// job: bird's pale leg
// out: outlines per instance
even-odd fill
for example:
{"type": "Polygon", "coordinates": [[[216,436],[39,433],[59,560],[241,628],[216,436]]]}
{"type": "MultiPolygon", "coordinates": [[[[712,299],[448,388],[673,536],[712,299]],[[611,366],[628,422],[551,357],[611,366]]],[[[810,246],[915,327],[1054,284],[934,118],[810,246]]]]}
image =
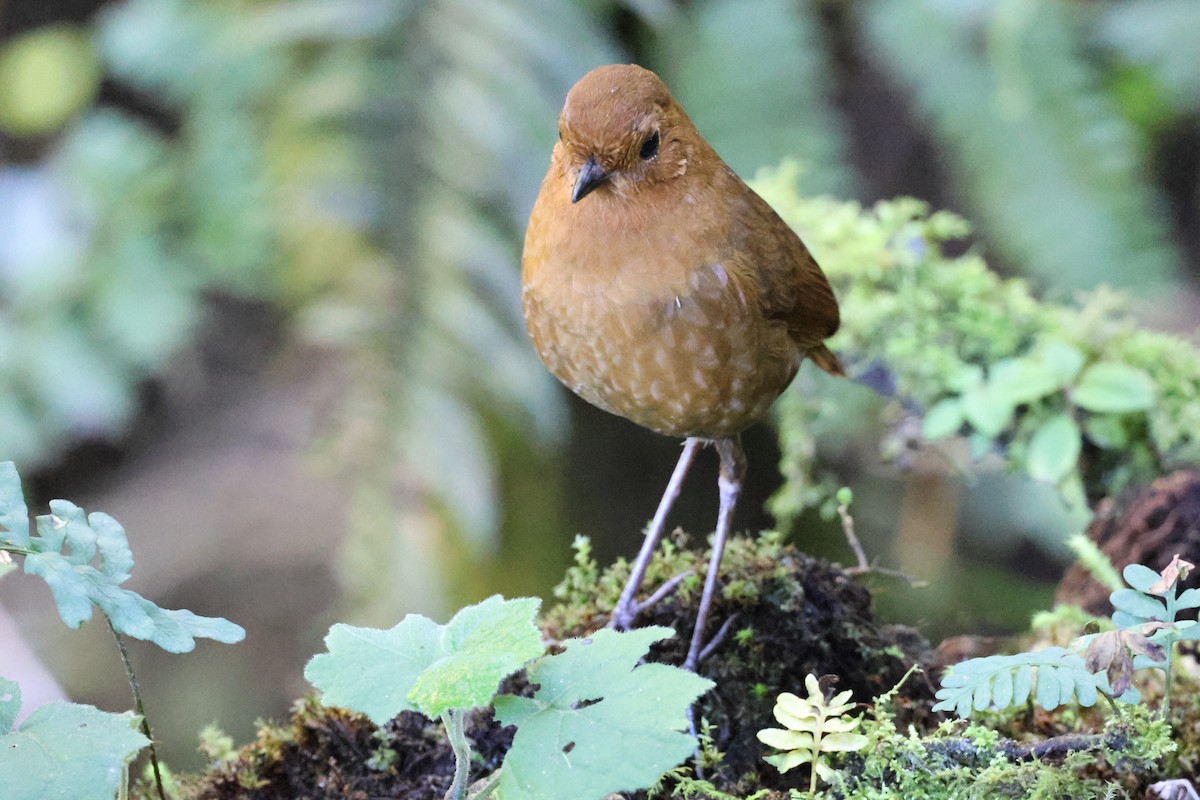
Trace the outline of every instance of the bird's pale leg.
{"type": "Polygon", "coordinates": [[[720,469],[718,481],[720,504],[712,551],[689,651],[683,668],[694,672],[699,663],[700,655],[704,647],[704,631],[716,587],[720,562],[731,527],[733,514],[746,472],[746,463],[738,437],[715,440],[714,446],[720,457],[720,469]]]}
{"type": "Polygon", "coordinates": [[[682,452],[647,532],[643,545],[633,566],[629,579],[611,616],[609,627],[623,630],[630,627],[639,610],[635,597],[663,532],[668,514],[679,495],[684,478],[703,442],[700,438],[686,438],[682,452]]]}

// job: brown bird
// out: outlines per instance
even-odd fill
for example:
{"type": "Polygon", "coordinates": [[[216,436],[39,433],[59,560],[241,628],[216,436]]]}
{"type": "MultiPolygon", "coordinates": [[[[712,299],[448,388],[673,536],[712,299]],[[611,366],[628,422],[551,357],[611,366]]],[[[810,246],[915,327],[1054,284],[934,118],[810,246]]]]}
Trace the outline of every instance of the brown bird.
{"type": "Polygon", "coordinates": [[[529,334],[542,361],[559,380],[588,402],[660,433],[687,439],[611,621],[616,627],[629,627],[639,609],[635,596],[684,477],[700,445],[712,444],[720,456],[719,511],[711,558],[685,667],[694,670],[699,660],[720,561],[745,472],[739,433],[762,418],[794,377],[806,355],[827,373],[844,375],[837,357],[822,344],[839,326],[838,304],[822,271],[798,236],[718,157],[655,73],[635,65],[607,65],[589,72],[569,91],[558,124],[559,139],[528,223],[523,256],[523,311],[529,334]]]}

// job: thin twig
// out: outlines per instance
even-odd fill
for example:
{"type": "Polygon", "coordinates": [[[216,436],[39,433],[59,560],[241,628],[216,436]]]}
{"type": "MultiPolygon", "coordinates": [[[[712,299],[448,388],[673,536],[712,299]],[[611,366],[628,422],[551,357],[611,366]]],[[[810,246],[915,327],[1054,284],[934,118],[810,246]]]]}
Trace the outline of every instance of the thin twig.
{"type": "Polygon", "coordinates": [[[149,741],[150,758],[158,795],[161,800],[166,800],[159,762],[155,743],[145,710],[139,685],[128,654],[123,638],[116,630],[111,620],[106,616],[104,617],[115,640],[126,671],[131,690],[135,701],[135,708],[141,719],[141,731],[149,741]]]}
{"type": "Polygon", "coordinates": [[[687,570],[674,576],[666,581],[644,601],[637,606],[639,611],[645,610],[650,608],[674,592],[682,581],[694,575],[694,571],[687,570]]]}
{"type": "Polygon", "coordinates": [[[736,620],[738,615],[735,613],[726,619],[716,634],[703,648],[700,652],[697,659],[697,664],[703,662],[722,642],[726,637],[731,626],[736,620]]]}
{"type": "Polygon", "coordinates": [[[865,552],[855,532],[854,521],[846,504],[839,503],[837,510],[840,518],[843,531],[856,557],[857,565],[843,570],[849,575],[856,576],[871,573],[900,578],[906,581],[915,588],[926,586],[927,582],[901,571],[871,565],[866,557],[865,552]]]}
{"type": "Polygon", "coordinates": [[[853,517],[850,515],[848,507],[845,503],[839,503],[837,511],[841,521],[843,531],[857,559],[857,567],[846,571],[855,574],[870,571],[870,565],[860,541],[855,533],[853,517]]]}

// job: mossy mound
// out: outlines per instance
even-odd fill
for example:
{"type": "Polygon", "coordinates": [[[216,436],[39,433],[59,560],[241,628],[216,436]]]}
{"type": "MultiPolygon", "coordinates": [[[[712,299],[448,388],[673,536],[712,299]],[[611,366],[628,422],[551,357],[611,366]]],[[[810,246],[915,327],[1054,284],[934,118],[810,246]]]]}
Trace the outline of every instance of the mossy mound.
{"type": "MultiPolygon", "coordinates": [[[[698,700],[698,716],[709,723],[712,746],[725,755],[708,779],[727,792],[801,787],[801,774],[781,775],[762,761],[764,748],[755,737],[756,731],[777,725],[771,711],[780,692],[801,692],[806,674],[837,676],[837,691],[852,690],[855,701],[866,702],[896,686],[914,664],[924,670],[902,684],[895,702],[906,724],[929,725],[933,690],[928,673],[936,670],[936,656],[925,640],[909,627],[879,624],[874,618],[869,590],[840,568],[805,555],[770,531],[755,538],[735,537],[729,542],[721,565],[722,589],[710,612],[708,635],[713,636],[730,621],[725,637],[698,669],[717,686],[698,700]]],[[[675,540],[666,543],[648,569],[645,594],[673,576],[689,573],[676,592],[639,614],[638,625],[665,625],[679,633],[652,651],[654,659],[677,665],[685,660],[709,554],[686,547],[678,531],[675,540]]],[[[577,543],[577,560],[556,592],[561,602],[546,613],[543,627],[557,639],[581,636],[606,623],[629,571],[624,561],[601,573],[590,560],[584,543],[577,543]]]]}
{"type": "MultiPolygon", "coordinates": [[[[934,655],[925,641],[909,629],[875,623],[868,592],[842,570],[804,555],[772,533],[755,538],[738,537],[729,543],[722,567],[722,591],[711,614],[713,632],[732,617],[727,634],[699,669],[718,684],[697,706],[715,749],[725,754],[706,775],[714,788],[729,793],[767,789],[783,792],[800,785],[801,774],[780,775],[761,760],[763,749],[754,732],[775,724],[770,711],[779,692],[801,690],[805,674],[835,674],[856,699],[864,702],[892,688],[914,664],[932,666],[934,655]]],[[[256,741],[214,764],[207,773],[179,778],[179,796],[193,800],[295,800],[299,798],[441,798],[450,784],[454,759],[440,725],[408,711],[380,729],[361,716],[300,700],[288,724],[263,726],[256,741]]],[[[586,542],[579,542],[577,560],[556,592],[561,601],[546,612],[542,627],[550,641],[583,636],[604,625],[629,570],[624,561],[601,572],[588,556],[586,542]]],[[[670,577],[691,571],[675,592],[641,614],[637,625],[668,625],[681,633],[656,649],[650,657],[674,664],[682,663],[694,620],[708,554],[684,547],[679,533],[661,549],[648,573],[645,594],[670,577]]],[[[467,730],[477,757],[471,777],[480,778],[496,769],[511,741],[511,729],[500,728],[487,713],[477,713],[467,730]]],[[[914,721],[927,720],[932,688],[923,676],[906,681],[895,703],[914,721]]],[[[525,691],[520,675],[502,689],[509,693],[525,691]]],[[[150,798],[144,786],[137,796],[150,798]]]]}

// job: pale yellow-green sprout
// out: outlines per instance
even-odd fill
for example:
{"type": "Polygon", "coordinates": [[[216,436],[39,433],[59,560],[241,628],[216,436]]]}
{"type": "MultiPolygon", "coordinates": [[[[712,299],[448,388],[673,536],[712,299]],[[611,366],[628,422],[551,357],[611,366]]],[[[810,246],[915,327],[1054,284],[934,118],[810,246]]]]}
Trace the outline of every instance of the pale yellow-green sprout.
{"type": "Polygon", "coordinates": [[[851,690],[838,693],[827,700],[816,676],[811,674],[804,678],[809,697],[805,698],[786,692],[779,695],[773,711],[775,718],[785,727],[762,729],[757,734],[757,738],[765,744],[784,752],[763,758],[784,773],[802,764],[812,764],[809,792],[815,796],[818,776],[828,782],[834,772],[823,757],[829,753],[858,751],[868,744],[867,736],[854,732],[860,721],[844,715],[856,705],[849,701],[851,690]]]}

